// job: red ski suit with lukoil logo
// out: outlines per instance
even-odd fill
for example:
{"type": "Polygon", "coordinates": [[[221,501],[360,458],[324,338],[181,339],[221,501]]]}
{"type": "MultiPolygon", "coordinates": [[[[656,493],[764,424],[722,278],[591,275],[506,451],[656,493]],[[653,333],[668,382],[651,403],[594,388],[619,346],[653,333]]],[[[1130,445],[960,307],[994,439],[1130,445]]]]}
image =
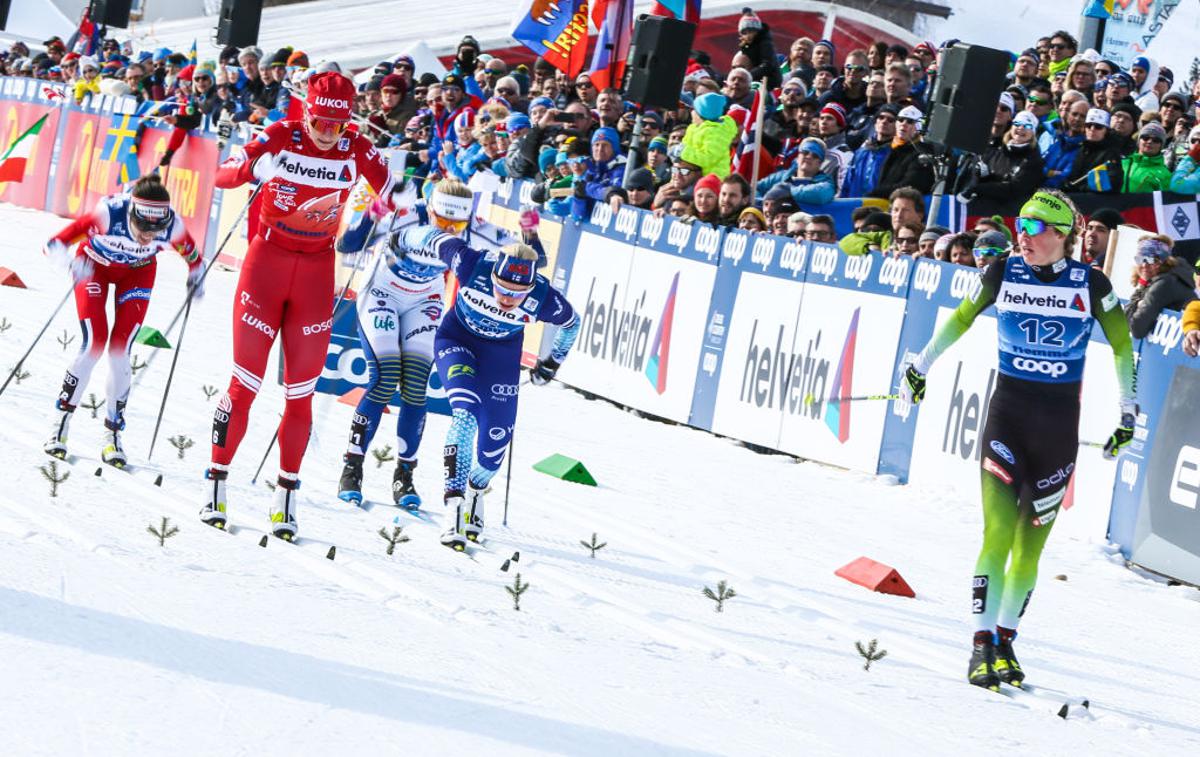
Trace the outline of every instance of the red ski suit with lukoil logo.
{"type": "Polygon", "coordinates": [[[311,427],[311,397],[323,367],[330,337],[335,289],[334,242],[340,215],[350,190],[361,175],[384,201],[390,201],[392,180],[386,161],[368,139],[347,130],[332,150],[320,151],[309,138],[301,121],[279,121],[218,168],[215,183],[218,188],[231,188],[254,180],[253,164],[261,160],[273,164],[273,177],[262,187],[259,228],[246,253],[233,306],[233,368],[229,388],[215,412],[212,455],[213,469],[226,471],[245,433],[249,408],[262,383],[270,348],[277,336],[281,337],[286,405],[279,429],[280,470],[293,476],[298,474],[311,427]]]}

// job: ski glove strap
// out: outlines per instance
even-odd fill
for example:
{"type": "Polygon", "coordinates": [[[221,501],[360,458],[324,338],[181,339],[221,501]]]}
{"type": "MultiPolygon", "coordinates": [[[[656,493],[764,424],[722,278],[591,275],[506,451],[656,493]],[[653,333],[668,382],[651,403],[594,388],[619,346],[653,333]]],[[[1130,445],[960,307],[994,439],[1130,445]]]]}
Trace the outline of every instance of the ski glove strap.
{"type": "Polygon", "coordinates": [[[1120,424],[1105,443],[1103,454],[1106,459],[1115,459],[1123,448],[1129,444],[1133,437],[1138,408],[1135,403],[1132,408],[1123,407],[1120,424]]]}
{"type": "Polygon", "coordinates": [[[919,372],[912,364],[906,364],[899,388],[899,393],[903,401],[915,405],[923,400],[926,392],[926,378],[924,374],[919,372]]]}
{"type": "Polygon", "coordinates": [[[534,385],[541,386],[550,382],[554,377],[561,364],[551,358],[539,358],[536,363],[530,370],[530,380],[534,385]]]}

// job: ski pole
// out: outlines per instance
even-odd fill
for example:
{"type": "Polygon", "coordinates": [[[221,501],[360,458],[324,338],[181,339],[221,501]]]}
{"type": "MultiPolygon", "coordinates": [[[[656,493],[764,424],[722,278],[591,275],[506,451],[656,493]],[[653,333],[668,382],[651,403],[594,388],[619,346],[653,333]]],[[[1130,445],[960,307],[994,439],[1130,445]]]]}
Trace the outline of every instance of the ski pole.
{"type": "Polygon", "coordinates": [[[191,299],[189,295],[185,303],[183,321],[180,333],[175,348],[153,432],[151,444],[148,452],[147,459],[148,463],[152,458],[158,433],[160,428],[179,355],[182,349],[183,338],[190,314],[191,299]]]}
{"type": "MultiPolygon", "coordinates": [[[[360,252],[353,271],[344,284],[334,304],[332,317],[336,319],[338,310],[344,299],[355,277],[360,270],[365,256],[360,252]]],[[[256,471],[251,483],[256,484],[259,476],[271,451],[278,440],[279,430],[278,425],[256,471]]],[[[382,257],[382,253],[375,259],[375,266],[368,281],[372,280],[382,257]]],[[[364,250],[369,246],[371,239],[374,234],[375,228],[373,223],[371,231],[367,236],[367,241],[364,245],[364,250]]]]}
{"type": "Polygon", "coordinates": [[[18,361],[2,385],[0,385],[0,395],[2,395],[11,381],[20,371],[23,364],[63,307],[73,292],[76,284],[73,283],[64,295],[29,347],[18,361]]]}
{"type": "MultiPolygon", "coordinates": [[[[865,401],[890,400],[895,400],[900,399],[900,394],[891,394],[867,395],[844,397],[832,397],[823,401],[831,403],[843,403],[865,401]]],[[[813,395],[809,393],[804,399],[805,404],[811,404],[818,399],[813,395]]]]}
{"type": "Polygon", "coordinates": [[[509,493],[511,481],[512,461],[514,452],[515,434],[515,427],[513,431],[510,435],[510,441],[508,447],[508,454],[505,489],[504,508],[502,525],[507,526],[507,518],[509,499],[509,493]]]}

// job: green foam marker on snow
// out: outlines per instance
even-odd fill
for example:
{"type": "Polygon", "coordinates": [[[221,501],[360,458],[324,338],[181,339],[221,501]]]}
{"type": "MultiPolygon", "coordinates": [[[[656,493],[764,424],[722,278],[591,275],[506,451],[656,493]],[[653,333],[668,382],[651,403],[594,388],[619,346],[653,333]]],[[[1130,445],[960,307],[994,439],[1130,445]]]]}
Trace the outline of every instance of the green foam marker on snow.
{"type": "Polygon", "coordinates": [[[556,478],[563,480],[595,487],[597,483],[581,461],[559,454],[554,454],[532,465],[534,469],[556,478]]]}
{"type": "Polygon", "coordinates": [[[143,326],[139,330],[135,340],[137,342],[152,347],[170,349],[171,345],[162,333],[158,330],[152,327],[143,326]]]}

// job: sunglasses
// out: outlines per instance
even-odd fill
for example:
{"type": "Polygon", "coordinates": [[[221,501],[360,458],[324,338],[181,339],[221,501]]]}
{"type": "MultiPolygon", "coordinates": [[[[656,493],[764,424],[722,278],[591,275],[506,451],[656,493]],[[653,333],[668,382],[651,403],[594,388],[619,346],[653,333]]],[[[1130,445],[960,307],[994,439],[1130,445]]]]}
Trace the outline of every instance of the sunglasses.
{"type": "Polygon", "coordinates": [[[1157,137],[1148,135],[1144,135],[1139,137],[1139,141],[1144,141],[1161,143],[1164,141],[1157,137]]]}
{"type": "Polygon", "coordinates": [[[827,230],[806,230],[804,233],[804,237],[808,239],[823,240],[832,237],[833,233],[827,230]]]}
{"type": "Polygon", "coordinates": [[[1160,110],[1170,109],[1181,110],[1184,108],[1173,101],[1172,102],[1164,103],[1160,105],[1160,110]]]}
{"type": "Polygon", "coordinates": [[[1163,262],[1163,258],[1151,255],[1144,255],[1140,253],[1135,253],[1134,260],[1136,265],[1157,264],[1163,262]]]}
{"type": "Polygon", "coordinates": [[[1085,124],[1085,129],[1107,129],[1108,127],[1102,124],[1092,123],[1085,124]]]}
{"type": "Polygon", "coordinates": [[[511,298],[525,298],[530,292],[533,287],[526,287],[515,289],[505,285],[502,280],[493,275],[492,280],[494,294],[511,298]]]}
{"type": "Polygon", "coordinates": [[[975,258],[985,258],[996,257],[1000,255],[1004,252],[1001,248],[993,247],[978,247],[973,249],[973,254],[975,258]]]}
{"type": "Polygon", "coordinates": [[[577,88],[595,88],[591,81],[582,81],[574,83],[577,88]]]}
{"type": "Polygon", "coordinates": [[[1030,95],[1027,100],[1030,104],[1037,105],[1043,105],[1048,104],[1052,101],[1048,98],[1042,98],[1035,95],[1030,95]]]}
{"type": "Polygon", "coordinates": [[[915,119],[907,118],[902,117],[897,119],[899,123],[913,124],[917,124],[919,122],[915,119]]]}
{"type": "Polygon", "coordinates": [[[856,72],[867,71],[868,67],[864,65],[858,64],[846,64],[844,67],[845,70],[851,72],[856,72]]]}
{"type": "Polygon", "coordinates": [[[1069,45],[1062,43],[1052,43],[1049,45],[1049,49],[1060,50],[1069,48],[1069,45]]]}
{"type": "Polygon", "coordinates": [[[346,122],[320,118],[311,118],[307,120],[309,125],[316,133],[339,135],[349,126],[346,122]]]}
{"type": "Polygon", "coordinates": [[[393,68],[396,70],[404,70],[415,71],[415,67],[407,64],[398,64],[393,68]]]}
{"type": "Polygon", "coordinates": [[[1015,224],[1018,234],[1023,233],[1029,236],[1036,236],[1042,233],[1052,226],[1063,232],[1064,234],[1070,232],[1070,227],[1059,224],[1049,224],[1041,219],[1024,217],[1017,217],[1015,224]]]}
{"type": "Polygon", "coordinates": [[[889,115],[884,115],[882,114],[878,116],[877,115],[876,120],[886,123],[895,123],[896,118],[889,115]]]}
{"type": "Polygon", "coordinates": [[[918,237],[896,237],[895,241],[898,245],[909,246],[915,246],[918,242],[918,237]]]}
{"type": "Polygon", "coordinates": [[[695,171],[695,169],[685,167],[677,166],[672,166],[672,173],[677,173],[682,176],[686,177],[695,171]]]}

